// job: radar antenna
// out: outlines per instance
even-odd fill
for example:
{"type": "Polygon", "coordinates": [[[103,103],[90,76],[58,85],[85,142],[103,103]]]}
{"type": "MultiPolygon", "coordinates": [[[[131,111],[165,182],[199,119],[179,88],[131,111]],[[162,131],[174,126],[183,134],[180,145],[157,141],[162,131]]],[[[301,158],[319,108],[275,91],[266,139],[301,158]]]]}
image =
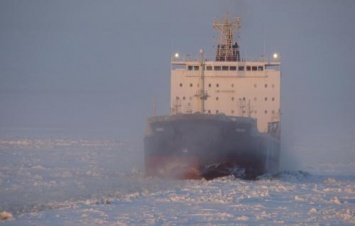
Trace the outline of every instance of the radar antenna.
{"type": "Polygon", "coordinates": [[[217,30],[219,33],[219,37],[216,54],[216,61],[238,61],[240,60],[239,49],[237,42],[233,43],[234,42],[233,37],[233,33],[236,33],[239,29],[241,25],[240,22],[240,18],[236,17],[232,20],[231,21],[227,13],[227,15],[223,20],[219,20],[215,19],[213,23],[213,28],[217,30]]]}

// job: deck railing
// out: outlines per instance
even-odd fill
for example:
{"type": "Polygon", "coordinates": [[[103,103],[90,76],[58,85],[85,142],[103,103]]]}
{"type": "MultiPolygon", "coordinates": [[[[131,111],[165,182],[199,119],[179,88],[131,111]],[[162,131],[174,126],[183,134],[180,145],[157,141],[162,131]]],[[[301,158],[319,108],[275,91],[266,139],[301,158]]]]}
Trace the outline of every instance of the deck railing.
{"type": "MultiPolygon", "coordinates": [[[[242,57],[238,62],[242,63],[243,62],[263,62],[273,64],[280,64],[280,59],[278,58],[262,56],[261,56],[257,58],[246,57],[242,57]]],[[[176,57],[177,56],[173,55],[172,54],[171,61],[172,64],[177,63],[197,62],[198,62],[201,60],[197,57],[196,57],[188,55],[184,56],[180,56],[176,57]]],[[[215,58],[207,57],[204,58],[205,62],[235,62],[233,61],[216,61],[215,58]]]]}

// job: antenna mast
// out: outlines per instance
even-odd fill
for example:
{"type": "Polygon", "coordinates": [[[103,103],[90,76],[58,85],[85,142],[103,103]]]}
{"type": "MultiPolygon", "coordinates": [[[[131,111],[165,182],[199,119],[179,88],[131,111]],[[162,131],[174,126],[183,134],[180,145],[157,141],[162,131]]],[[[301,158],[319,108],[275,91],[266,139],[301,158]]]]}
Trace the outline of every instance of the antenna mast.
{"type": "Polygon", "coordinates": [[[233,34],[237,32],[241,26],[239,17],[236,17],[232,20],[230,20],[228,14],[227,14],[225,18],[226,19],[220,20],[215,19],[213,23],[213,28],[216,29],[219,34],[219,38],[217,47],[216,56],[216,61],[238,61],[240,60],[239,51],[239,47],[237,43],[238,42],[232,43],[234,42],[233,38],[233,34]]]}

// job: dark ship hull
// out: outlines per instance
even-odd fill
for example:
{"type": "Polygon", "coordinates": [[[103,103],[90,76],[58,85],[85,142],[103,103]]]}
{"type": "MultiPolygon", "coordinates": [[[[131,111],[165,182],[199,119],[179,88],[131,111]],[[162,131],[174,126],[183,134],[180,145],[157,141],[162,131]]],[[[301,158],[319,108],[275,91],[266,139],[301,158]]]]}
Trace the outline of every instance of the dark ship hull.
{"type": "Polygon", "coordinates": [[[147,176],[153,176],[186,179],[198,179],[200,178],[211,179],[222,176],[233,175],[240,178],[249,179],[254,179],[258,176],[267,173],[277,171],[279,163],[280,142],[278,137],[273,134],[268,134],[260,133],[257,128],[255,119],[243,117],[233,117],[222,115],[192,114],[181,114],[181,115],[149,117],[147,131],[144,139],[145,157],[145,171],[147,176]]]}

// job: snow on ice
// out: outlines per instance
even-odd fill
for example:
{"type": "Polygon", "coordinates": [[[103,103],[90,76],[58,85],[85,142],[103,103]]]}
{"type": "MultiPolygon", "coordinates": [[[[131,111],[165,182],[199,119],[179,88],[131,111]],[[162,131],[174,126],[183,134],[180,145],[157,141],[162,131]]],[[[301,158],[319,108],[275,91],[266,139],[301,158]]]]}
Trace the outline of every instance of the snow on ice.
{"type": "Polygon", "coordinates": [[[230,177],[219,178],[211,181],[199,180],[177,181],[143,177],[143,151],[141,143],[123,142],[112,140],[85,138],[32,138],[4,137],[0,140],[0,207],[1,225],[186,225],[265,224],[269,225],[280,224],[332,224],[355,225],[355,163],[339,164],[321,164],[312,167],[312,172],[300,171],[283,172],[272,176],[265,176],[255,181],[246,181],[230,177]]]}

